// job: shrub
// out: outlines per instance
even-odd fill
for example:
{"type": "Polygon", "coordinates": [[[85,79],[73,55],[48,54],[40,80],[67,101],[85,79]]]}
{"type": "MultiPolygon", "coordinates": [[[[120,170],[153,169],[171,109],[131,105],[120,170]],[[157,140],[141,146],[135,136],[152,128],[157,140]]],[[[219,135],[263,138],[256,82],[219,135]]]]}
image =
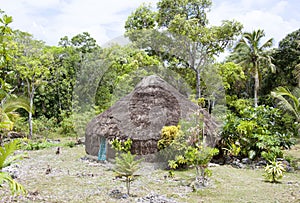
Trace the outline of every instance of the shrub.
{"type": "Polygon", "coordinates": [[[285,173],[284,165],[280,162],[273,160],[275,161],[271,161],[265,168],[265,171],[264,176],[266,179],[268,181],[272,183],[278,182],[283,176],[284,171],[285,173]]]}
{"type": "Polygon", "coordinates": [[[163,149],[169,146],[174,139],[178,136],[180,130],[180,126],[166,126],[162,128],[161,132],[161,136],[160,141],[159,139],[157,146],[158,144],[158,149],[163,149]]]}
{"type": "Polygon", "coordinates": [[[196,114],[190,117],[191,121],[181,121],[180,124],[181,128],[174,126],[172,128],[168,127],[163,128],[168,130],[166,131],[162,131],[166,136],[161,136],[165,139],[160,143],[164,143],[166,148],[161,152],[163,153],[168,152],[167,156],[169,157],[168,164],[171,169],[171,173],[176,169],[180,168],[184,166],[192,166],[196,168],[196,172],[195,183],[197,185],[201,184],[202,186],[206,186],[208,180],[207,177],[211,175],[211,171],[207,168],[209,163],[214,155],[218,154],[218,149],[207,147],[203,141],[203,124],[201,121],[203,116],[199,111],[196,114]],[[164,138],[166,137],[169,138],[173,138],[172,140],[164,138]],[[175,133],[168,133],[170,132],[177,132],[175,133]],[[173,154],[169,153],[173,151],[173,154]],[[171,135],[175,134],[175,136],[171,135]]]}
{"type": "Polygon", "coordinates": [[[46,140],[41,140],[35,141],[27,139],[23,139],[22,145],[21,148],[25,150],[38,150],[54,147],[60,146],[62,144],[60,143],[56,143],[50,142],[46,140]]]}
{"type": "Polygon", "coordinates": [[[238,114],[228,113],[225,124],[223,128],[221,145],[224,148],[230,149],[234,144],[238,143],[240,148],[240,155],[243,157],[248,157],[252,159],[262,157],[269,160],[273,160],[274,158],[283,156],[282,149],[286,149],[290,147],[293,143],[291,137],[294,130],[292,126],[288,121],[284,119],[279,109],[274,108],[266,106],[260,106],[256,108],[250,107],[245,109],[238,114]]]}
{"type": "MultiPolygon", "coordinates": [[[[45,138],[49,138],[57,135],[58,126],[57,121],[55,118],[51,118],[49,119],[44,116],[41,116],[41,117],[34,119],[33,120],[33,132],[35,136],[40,136],[45,138]]],[[[27,119],[23,118],[22,118],[18,120],[15,125],[14,130],[18,132],[28,132],[28,123],[27,119]]]]}

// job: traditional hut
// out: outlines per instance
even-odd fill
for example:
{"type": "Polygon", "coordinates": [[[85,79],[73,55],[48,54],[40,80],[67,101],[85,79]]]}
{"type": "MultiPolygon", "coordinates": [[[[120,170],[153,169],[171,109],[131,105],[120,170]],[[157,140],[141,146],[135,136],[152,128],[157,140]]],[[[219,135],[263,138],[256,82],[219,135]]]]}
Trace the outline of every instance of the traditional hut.
{"type": "MultiPolygon", "coordinates": [[[[198,106],[187,99],[174,88],[166,82],[157,76],[148,76],[143,79],[135,88],[131,93],[121,99],[106,111],[94,118],[87,126],[85,144],[87,154],[97,156],[99,160],[104,160],[107,158],[114,158],[113,150],[111,149],[108,141],[118,137],[121,140],[125,140],[129,138],[133,141],[132,146],[132,153],[140,155],[153,154],[158,151],[157,147],[157,143],[160,138],[160,134],[161,130],[164,126],[177,125],[180,119],[187,118],[198,109],[198,106]]],[[[205,119],[210,119],[208,113],[204,112],[205,119]]],[[[212,126],[213,128],[217,126],[212,126]]]]}

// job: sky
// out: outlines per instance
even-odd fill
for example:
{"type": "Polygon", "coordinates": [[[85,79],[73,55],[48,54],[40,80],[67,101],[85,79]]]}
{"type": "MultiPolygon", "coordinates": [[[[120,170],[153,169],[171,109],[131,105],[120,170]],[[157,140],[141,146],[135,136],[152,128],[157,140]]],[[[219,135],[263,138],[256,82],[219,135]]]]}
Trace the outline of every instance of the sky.
{"type": "MultiPolygon", "coordinates": [[[[58,45],[59,39],[65,36],[72,37],[83,32],[89,32],[100,46],[124,34],[124,25],[127,18],[136,8],[144,2],[151,3],[154,7],[159,0],[83,0],[0,0],[0,8],[13,17],[14,21],[11,25],[12,28],[21,30],[32,34],[36,39],[45,41],[49,45],[58,45]]],[[[236,20],[240,22],[244,25],[244,31],[251,31],[259,29],[264,29],[266,34],[266,39],[273,37],[275,41],[275,47],[278,47],[278,42],[288,34],[300,28],[300,0],[213,0],[213,5],[208,15],[211,25],[220,25],[222,20],[236,20]]]]}

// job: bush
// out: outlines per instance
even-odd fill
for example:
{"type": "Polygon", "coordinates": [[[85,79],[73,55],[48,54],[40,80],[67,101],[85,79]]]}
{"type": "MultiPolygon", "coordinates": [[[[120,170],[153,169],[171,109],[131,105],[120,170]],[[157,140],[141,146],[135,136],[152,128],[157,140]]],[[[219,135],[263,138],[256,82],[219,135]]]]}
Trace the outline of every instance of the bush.
{"type": "Polygon", "coordinates": [[[180,126],[165,126],[161,131],[161,138],[158,142],[158,150],[163,149],[169,146],[174,139],[178,136],[180,130],[180,126]]]}
{"type": "Polygon", "coordinates": [[[211,171],[208,168],[208,164],[211,160],[214,155],[218,154],[218,149],[207,147],[203,141],[203,125],[202,121],[203,116],[199,111],[197,113],[191,116],[189,121],[181,121],[179,125],[183,128],[172,126],[164,127],[162,131],[162,139],[158,141],[158,146],[162,146],[165,148],[160,151],[163,156],[168,158],[168,164],[171,169],[170,173],[174,176],[173,170],[187,166],[192,166],[196,168],[196,174],[194,186],[202,185],[200,186],[206,186],[208,180],[207,176],[211,175],[211,171]]]}
{"type": "Polygon", "coordinates": [[[40,140],[36,141],[25,139],[23,139],[23,141],[21,145],[21,148],[24,150],[38,150],[54,147],[61,146],[61,143],[56,143],[50,142],[46,140],[40,140]]]}
{"type": "Polygon", "coordinates": [[[284,171],[285,173],[284,165],[280,162],[278,162],[274,160],[275,161],[271,161],[265,168],[265,171],[264,176],[266,179],[268,181],[272,183],[278,182],[283,176],[284,171]]]}
{"type": "Polygon", "coordinates": [[[79,112],[73,112],[73,114],[68,117],[65,117],[61,123],[60,122],[59,133],[62,134],[64,136],[70,136],[78,138],[79,137],[83,137],[85,134],[85,130],[88,123],[95,115],[94,111],[92,109],[91,111],[79,112]]]}
{"type": "MultiPolygon", "coordinates": [[[[51,118],[49,119],[44,116],[41,116],[41,117],[34,119],[33,120],[33,132],[35,136],[47,138],[53,137],[57,136],[57,132],[58,128],[57,119],[55,118],[51,118]]],[[[29,128],[27,119],[23,118],[20,118],[16,123],[14,129],[17,132],[28,132],[29,128]]]]}
{"type": "Polygon", "coordinates": [[[240,157],[248,157],[252,159],[262,157],[268,160],[273,160],[274,158],[283,156],[282,149],[288,149],[294,144],[291,138],[294,131],[293,127],[289,121],[285,119],[279,109],[266,106],[260,106],[256,108],[250,107],[245,109],[238,114],[228,113],[225,124],[223,128],[221,145],[224,148],[230,149],[230,147],[237,143],[240,148],[240,157]]]}

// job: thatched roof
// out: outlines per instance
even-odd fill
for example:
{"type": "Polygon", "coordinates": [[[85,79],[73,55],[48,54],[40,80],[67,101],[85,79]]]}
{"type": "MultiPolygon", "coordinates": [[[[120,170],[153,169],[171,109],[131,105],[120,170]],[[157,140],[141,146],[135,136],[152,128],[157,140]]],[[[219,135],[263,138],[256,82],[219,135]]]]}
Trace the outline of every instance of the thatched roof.
{"type": "MultiPolygon", "coordinates": [[[[124,139],[131,138],[133,141],[132,152],[139,154],[149,154],[157,152],[157,142],[160,138],[160,133],[163,126],[177,125],[180,119],[186,119],[188,116],[198,110],[198,106],[187,99],[174,88],[166,82],[157,76],[148,76],[143,79],[135,88],[131,93],[121,99],[106,111],[94,118],[88,125],[86,131],[86,152],[91,155],[97,155],[99,148],[99,140],[101,136],[111,140],[115,138],[124,139]]],[[[204,111],[205,120],[211,119],[207,112],[204,111]]],[[[213,127],[206,128],[207,132],[218,126],[211,125],[213,127]]]]}

